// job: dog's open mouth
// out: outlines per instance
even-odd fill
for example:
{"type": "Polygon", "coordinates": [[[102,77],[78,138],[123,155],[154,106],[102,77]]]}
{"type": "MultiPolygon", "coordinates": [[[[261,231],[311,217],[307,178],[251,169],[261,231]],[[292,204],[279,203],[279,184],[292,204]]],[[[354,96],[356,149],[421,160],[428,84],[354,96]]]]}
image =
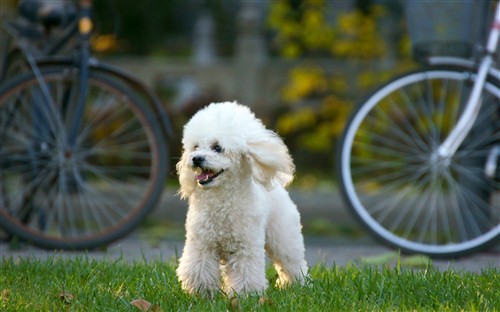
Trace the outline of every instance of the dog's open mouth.
{"type": "Polygon", "coordinates": [[[211,182],[225,170],[222,170],[218,172],[214,172],[210,170],[203,170],[200,174],[196,175],[196,178],[197,182],[201,185],[205,185],[211,182]]]}

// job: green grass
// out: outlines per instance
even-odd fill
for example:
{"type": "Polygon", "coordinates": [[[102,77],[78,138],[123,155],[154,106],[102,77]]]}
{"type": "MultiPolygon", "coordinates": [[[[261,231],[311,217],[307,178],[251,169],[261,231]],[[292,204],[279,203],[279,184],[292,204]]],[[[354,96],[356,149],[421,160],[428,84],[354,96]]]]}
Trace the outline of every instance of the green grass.
{"type": "MultiPolygon", "coordinates": [[[[34,259],[5,259],[1,261],[0,290],[0,310],[5,311],[139,311],[129,303],[137,299],[143,299],[160,307],[162,311],[367,311],[430,311],[500,311],[500,268],[486,269],[480,273],[458,272],[451,270],[441,272],[432,268],[408,269],[366,266],[353,266],[328,268],[320,265],[311,268],[311,284],[307,287],[293,286],[281,291],[271,285],[264,295],[265,301],[258,296],[251,296],[247,298],[230,299],[220,294],[211,300],[190,296],[182,292],[175,276],[175,261],[139,261],[130,263],[123,260],[97,260],[84,257],[65,259],[56,256],[44,260],[34,259]]],[[[271,284],[275,281],[275,272],[270,267],[267,274],[271,284]]]]}

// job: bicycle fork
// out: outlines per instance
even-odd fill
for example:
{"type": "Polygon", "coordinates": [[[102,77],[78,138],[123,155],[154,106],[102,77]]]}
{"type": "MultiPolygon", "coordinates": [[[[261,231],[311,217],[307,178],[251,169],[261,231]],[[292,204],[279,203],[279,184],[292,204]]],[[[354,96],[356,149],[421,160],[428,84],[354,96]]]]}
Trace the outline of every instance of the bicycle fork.
{"type": "Polygon", "coordinates": [[[500,34],[500,5],[497,5],[495,16],[491,31],[488,38],[485,57],[481,61],[471,94],[470,95],[464,110],[457,123],[448,136],[438,149],[438,156],[442,159],[451,159],[468,134],[477,118],[481,107],[481,94],[490,68],[493,63],[493,55],[496,51],[500,34]]]}

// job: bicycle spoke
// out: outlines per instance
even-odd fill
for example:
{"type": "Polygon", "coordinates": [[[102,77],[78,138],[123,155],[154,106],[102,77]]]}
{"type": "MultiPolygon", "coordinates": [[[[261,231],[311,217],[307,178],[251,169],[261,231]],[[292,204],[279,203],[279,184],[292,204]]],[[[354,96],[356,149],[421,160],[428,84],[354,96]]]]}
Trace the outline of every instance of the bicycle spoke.
{"type": "MultiPolygon", "coordinates": [[[[422,152],[415,145],[413,140],[396,125],[392,124],[389,122],[383,122],[381,118],[379,121],[375,122],[376,121],[370,122],[375,125],[377,123],[387,127],[387,131],[381,132],[380,134],[372,129],[367,128],[366,130],[360,129],[357,136],[355,140],[362,142],[367,139],[359,140],[358,138],[368,137],[372,139],[377,139],[381,143],[390,143],[389,147],[397,147],[397,150],[406,152],[410,151],[416,153],[422,152]]],[[[371,121],[376,119],[371,115],[366,116],[366,120],[371,121]]],[[[376,128],[374,126],[370,128],[376,128]]]]}

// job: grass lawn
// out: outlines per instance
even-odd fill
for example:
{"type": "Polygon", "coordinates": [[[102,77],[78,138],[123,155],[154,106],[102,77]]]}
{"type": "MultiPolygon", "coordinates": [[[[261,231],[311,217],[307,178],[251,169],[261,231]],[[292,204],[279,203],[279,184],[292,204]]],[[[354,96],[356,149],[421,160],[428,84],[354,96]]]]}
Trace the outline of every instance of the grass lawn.
{"type": "MultiPolygon", "coordinates": [[[[5,259],[1,261],[0,290],[0,310],[5,311],[141,311],[130,302],[141,299],[153,304],[150,311],[381,311],[430,311],[500,311],[500,268],[491,268],[478,273],[458,272],[451,270],[441,272],[430,267],[421,269],[379,268],[368,266],[353,266],[329,268],[319,265],[311,268],[311,282],[309,287],[292,286],[283,291],[270,286],[263,297],[257,295],[246,298],[227,298],[221,294],[210,300],[190,296],[182,292],[175,276],[175,261],[139,261],[131,263],[124,260],[94,260],[84,256],[73,259],[63,259],[57,256],[45,260],[29,259],[5,259]]],[[[269,267],[268,276],[271,285],[275,282],[275,272],[269,267]]]]}

